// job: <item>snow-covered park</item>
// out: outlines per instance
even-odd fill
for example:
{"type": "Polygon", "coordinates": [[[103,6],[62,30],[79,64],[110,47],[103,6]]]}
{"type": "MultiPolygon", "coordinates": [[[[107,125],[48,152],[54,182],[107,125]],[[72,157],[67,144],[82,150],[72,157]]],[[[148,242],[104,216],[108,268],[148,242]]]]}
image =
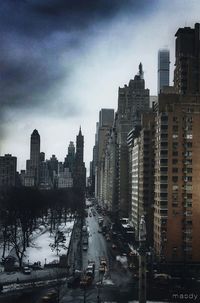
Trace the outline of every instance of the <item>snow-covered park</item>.
{"type": "Polygon", "coordinates": [[[55,237],[55,233],[50,233],[49,229],[48,229],[43,225],[41,225],[38,229],[34,231],[30,247],[27,248],[25,254],[24,262],[32,264],[39,261],[43,267],[45,263],[59,262],[59,256],[64,255],[62,254],[67,254],[67,250],[69,245],[71,235],[74,224],[74,220],[71,220],[61,224],[58,228],[59,231],[62,232],[65,237],[65,240],[59,248],[58,252],[57,249],[52,249],[51,246],[53,245],[55,237]]]}
{"type": "MultiPolygon", "coordinates": [[[[30,246],[26,248],[25,254],[23,259],[23,263],[29,264],[33,264],[39,261],[42,267],[46,264],[51,263],[57,263],[61,254],[66,256],[75,220],[68,218],[66,223],[62,223],[56,227],[56,231],[50,232],[49,224],[43,224],[41,223],[37,229],[33,231],[30,240],[30,246]],[[63,237],[58,246],[55,247],[55,238],[58,231],[63,237]]],[[[11,246],[6,251],[6,257],[10,254],[14,256],[14,251],[11,246]]],[[[1,247],[0,252],[1,254],[2,249],[1,247]]]]}

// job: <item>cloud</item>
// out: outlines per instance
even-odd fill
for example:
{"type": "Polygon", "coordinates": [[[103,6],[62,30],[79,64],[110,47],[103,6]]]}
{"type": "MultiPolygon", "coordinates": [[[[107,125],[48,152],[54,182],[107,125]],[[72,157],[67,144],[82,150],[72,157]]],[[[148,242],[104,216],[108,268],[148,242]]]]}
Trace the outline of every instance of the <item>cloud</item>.
{"type": "MultiPolygon", "coordinates": [[[[118,86],[122,86],[137,74],[139,61],[142,61],[144,68],[146,85],[154,94],[156,90],[156,76],[157,50],[167,44],[171,46],[174,41],[174,34],[177,28],[185,25],[182,21],[186,15],[186,12],[178,0],[173,3],[174,11],[165,0],[156,1],[142,0],[45,0],[6,0],[0,7],[0,109],[1,113],[0,126],[0,139],[3,147],[0,151],[14,153],[23,164],[28,157],[29,139],[32,129],[37,128],[41,135],[42,149],[49,155],[55,152],[59,159],[63,159],[66,154],[68,142],[74,139],[81,124],[85,138],[85,159],[88,164],[92,156],[92,145],[94,141],[95,123],[98,119],[98,112],[102,107],[117,108],[117,92],[118,86]]],[[[187,7],[190,16],[194,16],[194,7],[187,7]]],[[[200,11],[196,8],[196,14],[200,11]]],[[[175,49],[171,48],[172,54],[175,49]]],[[[192,22],[189,26],[193,26],[192,22]]]]}
{"type": "Polygon", "coordinates": [[[78,113],[77,105],[66,91],[70,91],[71,79],[78,68],[79,57],[87,53],[90,46],[85,44],[90,36],[95,36],[97,31],[106,23],[110,23],[113,18],[128,11],[132,11],[135,15],[148,10],[149,5],[149,1],[145,0],[136,1],[132,0],[121,1],[121,0],[54,0],[7,0],[2,3],[0,7],[0,41],[1,45],[0,52],[0,116],[5,116],[8,110],[13,110],[18,109],[34,111],[44,110],[48,106],[48,114],[56,115],[56,107],[64,106],[62,113],[68,116],[73,115],[78,113]]]}

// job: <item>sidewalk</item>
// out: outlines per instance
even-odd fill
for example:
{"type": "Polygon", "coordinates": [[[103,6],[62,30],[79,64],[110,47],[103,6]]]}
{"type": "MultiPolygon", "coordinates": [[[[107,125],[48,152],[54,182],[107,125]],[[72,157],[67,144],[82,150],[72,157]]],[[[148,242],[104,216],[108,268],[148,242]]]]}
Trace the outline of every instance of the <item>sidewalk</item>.
{"type": "Polygon", "coordinates": [[[32,269],[31,274],[25,274],[19,271],[17,272],[12,272],[8,273],[6,272],[0,273],[0,283],[1,285],[5,285],[15,283],[22,283],[30,281],[34,281],[45,280],[50,279],[48,280],[55,279],[61,277],[66,277],[68,273],[68,271],[67,269],[59,268],[49,268],[47,269],[37,270],[33,270],[32,269]]]}

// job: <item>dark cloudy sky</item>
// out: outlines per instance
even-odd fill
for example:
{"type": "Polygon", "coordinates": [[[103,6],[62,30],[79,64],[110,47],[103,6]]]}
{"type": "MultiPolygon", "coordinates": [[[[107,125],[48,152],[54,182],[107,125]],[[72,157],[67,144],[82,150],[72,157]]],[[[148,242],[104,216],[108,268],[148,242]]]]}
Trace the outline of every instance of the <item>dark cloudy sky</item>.
{"type": "Polygon", "coordinates": [[[88,164],[92,157],[92,147],[94,143],[95,123],[98,119],[98,113],[101,108],[117,108],[117,95],[118,87],[127,83],[137,72],[139,63],[142,62],[144,66],[146,85],[150,90],[152,95],[156,95],[157,87],[156,69],[158,49],[169,46],[171,54],[171,73],[173,73],[174,51],[174,35],[178,27],[191,26],[200,21],[200,5],[198,0],[105,0],[7,0],[1,1],[0,10],[0,154],[11,153],[18,157],[18,169],[25,168],[25,159],[29,158],[30,135],[33,129],[37,128],[41,136],[41,148],[49,158],[52,154],[56,154],[59,159],[63,160],[70,140],[74,141],[81,124],[85,140],[85,160],[88,164]]]}

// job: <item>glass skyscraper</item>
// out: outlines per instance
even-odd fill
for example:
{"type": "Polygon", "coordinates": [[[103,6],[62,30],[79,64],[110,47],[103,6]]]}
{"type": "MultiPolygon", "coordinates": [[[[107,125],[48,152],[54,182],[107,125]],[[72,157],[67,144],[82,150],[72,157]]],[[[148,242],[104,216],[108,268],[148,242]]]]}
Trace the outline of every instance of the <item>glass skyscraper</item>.
{"type": "Polygon", "coordinates": [[[169,76],[170,68],[169,70],[170,62],[170,53],[168,49],[160,49],[158,53],[158,95],[164,86],[169,86],[169,76]]]}

